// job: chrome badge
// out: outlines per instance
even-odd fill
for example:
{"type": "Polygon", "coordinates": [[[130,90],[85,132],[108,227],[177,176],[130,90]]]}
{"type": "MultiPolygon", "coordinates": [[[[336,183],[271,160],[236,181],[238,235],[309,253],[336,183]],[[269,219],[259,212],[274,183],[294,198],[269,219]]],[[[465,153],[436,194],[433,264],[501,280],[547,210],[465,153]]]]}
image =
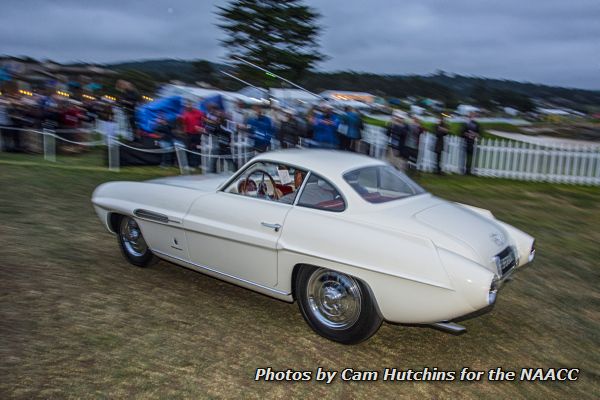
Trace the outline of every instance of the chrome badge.
{"type": "Polygon", "coordinates": [[[502,234],[496,233],[492,233],[490,234],[490,238],[496,245],[500,246],[504,244],[505,240],[504,236],[502,234]]]}

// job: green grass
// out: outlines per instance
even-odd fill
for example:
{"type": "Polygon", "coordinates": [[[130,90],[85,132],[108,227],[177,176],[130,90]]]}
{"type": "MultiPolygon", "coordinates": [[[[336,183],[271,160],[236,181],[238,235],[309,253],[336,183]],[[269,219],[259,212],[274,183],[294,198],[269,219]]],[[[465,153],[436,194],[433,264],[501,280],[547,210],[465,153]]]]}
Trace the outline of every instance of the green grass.
{"type": "Polygon", "coordinates": [[[0,398],[43,398],[409,398],[598,398],[600,394],[600,297],[599,292],[600,192],[597,188],[527,183],[484,178],[418,175],[419,182],[436,195],[490,209],[497,216],[537,237],[538,258],[532,267],[523,270],[501,291],[496,308],[490,313],[464,322],[469,332],[458,337],[427,328],[385,324],[371,340],[356,346],[342,346],[319,337],[306,326],[296,305],[280,302],[162,261],[145,270],[128,265],[120,255],[115,238],[104,230],[89,202],[92,191],[100,183],[112,180],[141,180],[177,172],[155,168],[128,168],[119,173],[68,166],[58,167],[2,154],[0,158],[0,345],[0,398]],[[253,381],[255,368],[269,366],[275,369],[314,370],[319,367],[335,370],[347,368],[378,370],[388,367],[401,369],[431,367],[445,370],[535,367],[576,367],[582,370],[578,383],[397,383],[381,382],[347,383],[270,383],[253,381]]]}

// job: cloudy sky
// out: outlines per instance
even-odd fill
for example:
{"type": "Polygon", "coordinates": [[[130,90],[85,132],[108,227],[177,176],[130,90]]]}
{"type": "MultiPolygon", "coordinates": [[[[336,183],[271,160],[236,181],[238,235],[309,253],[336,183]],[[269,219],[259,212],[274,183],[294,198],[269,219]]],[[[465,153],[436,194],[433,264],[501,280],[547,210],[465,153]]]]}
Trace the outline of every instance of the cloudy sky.
{"type": "MultiPolygon", "coordinates": [[[[353,70],[397,74],[428,74],[440,69],[460,74],[502,78],[600,90],[600,0],[369,0],[305,0],[321,13],[324,30],[321,39],[322,51],[331,58],[318,66],[322,70],[353,70]]],[[[2,0],[0,19],[0,54],[21,55],[65,61],[107,62],[155,58],[207,59],[221,62],[224,52],[219,43],[222,34],[216,26],[215,6],[227,1],[173,0],[2,0]]]]}

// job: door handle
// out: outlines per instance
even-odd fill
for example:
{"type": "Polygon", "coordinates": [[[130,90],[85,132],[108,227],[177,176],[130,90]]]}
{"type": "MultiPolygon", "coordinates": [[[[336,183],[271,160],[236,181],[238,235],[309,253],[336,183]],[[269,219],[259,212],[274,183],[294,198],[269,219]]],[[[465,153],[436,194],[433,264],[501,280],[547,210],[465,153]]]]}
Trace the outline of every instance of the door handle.
{"type": "Polygon", "coordinates": [[[277,232],[281,229],[281,225],[279,224],[275,224],[263,222],[261,222],[261,225],[275,230],[275,232],[277,232]]]}

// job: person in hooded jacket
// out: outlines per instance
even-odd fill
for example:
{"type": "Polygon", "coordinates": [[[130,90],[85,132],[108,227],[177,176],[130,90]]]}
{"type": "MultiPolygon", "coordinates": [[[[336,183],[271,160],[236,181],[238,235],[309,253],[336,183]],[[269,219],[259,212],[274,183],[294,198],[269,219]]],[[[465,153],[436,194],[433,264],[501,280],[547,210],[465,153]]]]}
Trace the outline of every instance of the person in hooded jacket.
{"type": "Polygon", "coordinates": [[[362,137],[362,131],[364,127],[363,121],[360,114],[353,108],[347,105],[345,112],[342,116],[340,124],[338,127],[338,131],[342,142],[342,149],[349,151],[358,151],[358,145],[362,137]]]}
{"type": "Polygon", "coordinates": [[[338,149],[340,144],[338,129],[339,121],[338,117],[333,112],[332,108],[329,106],[325,106],[322,114],[315,117],[313,127],[313,140],[316,142],[318,147],[332,149],[338,149]]]}
{"type": "Polygon", "coordinates": [[[273,132],[273,124],[270,118],[264,114],[262,108],[259,106],[255,106],[254,111],[255,115],[247,120],[247,130],[248,128],[250,138],[254,140],[254,147],[257,152],[265,152],[269,148],[273,132]]]}

